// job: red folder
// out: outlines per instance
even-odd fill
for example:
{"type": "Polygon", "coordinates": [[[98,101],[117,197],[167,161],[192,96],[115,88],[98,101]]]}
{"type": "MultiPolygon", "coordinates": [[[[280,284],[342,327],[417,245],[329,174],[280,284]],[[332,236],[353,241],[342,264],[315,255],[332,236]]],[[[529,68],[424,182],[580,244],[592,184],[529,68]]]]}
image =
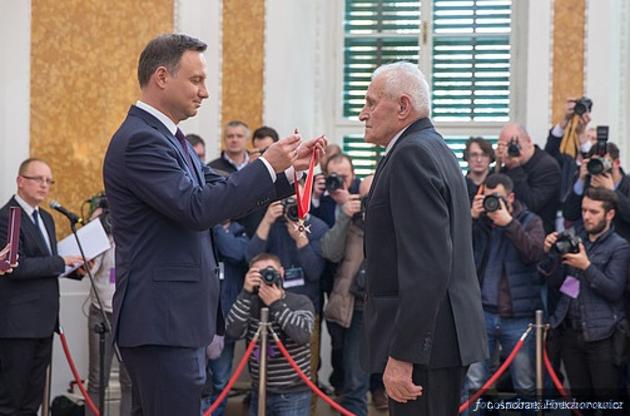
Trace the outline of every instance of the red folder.
{"type": "Polygon", "coordinates": [[[0,261],[0,271],[5,271],[7,270],[17,263],[18,256],[21,220],[21,209],[18,207],[10,207],[10,215],[8,227],[7,240],[9,247],[9,252],[5,260],[0,261]]]}

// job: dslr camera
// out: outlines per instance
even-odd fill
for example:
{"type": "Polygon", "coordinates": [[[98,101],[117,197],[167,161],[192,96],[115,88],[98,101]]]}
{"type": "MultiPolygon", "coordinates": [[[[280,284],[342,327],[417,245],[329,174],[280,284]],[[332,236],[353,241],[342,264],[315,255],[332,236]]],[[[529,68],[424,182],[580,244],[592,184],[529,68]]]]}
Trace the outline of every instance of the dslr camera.
{"type": "Polygon", "coordinates": [[[355,214],[352,218],[353,223],[360,228],[363,229],[365,224],[365,217],[367,206],[367,198],[366,196],[362,198],[361,199],[361,207],[360,211],[355,214]]]}
{"type": "Polygon", "coordinates": [[[609,172],[612,170],[612,165],[610,161],[604,157],[607,153],[607,145],[609,129],[608,126],[597,126],[597,142],[595,146],[595,152],[587,164],[587,170],[590,175],[597,175],[609,172]]]}
{"type": "Polygon", "coordinates": [[[583,96],[578,99],[574,100],[575,104],[574,109],[574,113],[579,116],[581,116],[588,111],[589,112],[591,112],[593,103],[593,101],[589,98],[585,96],[583,96]]]}
{"type": "Polygon", "coordinates": [[[287,219],[294,222],[298,222],[298,212],[297,201],[295,197],[289,197],[282,200],[283,212],[283,216],[287,219]]]}
{"type": "Polygon", "coordinates": [[[514,136],[510,140],[507,147],[507,153],[509,157],[520,157],[521,153],[521,145],[520,145],[518,137],[514,136]]]}
{"type": "Polygon", "coordinates": [[[495,194],[487,195],[483,200],[483,207],[486,212],[495,212],[501,208],[501,199],[507,204],[504,198],[497,193],[493,193],[495,194]]]}
{"type": "Polygon", "coordinates": [[[571,229],[562,231],[558,235],[557,240],[553,247],[554,251],[561,256],[568,253],[574,254],[579,253],[579,245],[581,241],[579,237],[575,235],[574,229],[571,229]]]}
{"type": "MultiPolygon", "coordinates": [[[[269,286],[275,285],[281,288],[281,277],[279,272],[272,266],[268,266],[259,271],[260,275],[261,273],[263,283],[269,286]]],[[[254,293],[258,293],[258,287],[254,287],[254,293]]]]}
{"type": "Polygon", "coordinates": [[[325,186],[328,193],[331,193],[339,189],[343,189],[344,185],[344,182],[342,177],[334,173],[332,173],[326,177],[325,182],[325,186]]]}
{"type": "Polygon", "coordinates": [[[108,234],[112,234],[112,223],[109,205],[106,196],[104,192],[101,192],[94,195],[89,199],[84,202],[89,203],[89,208],[90,216],[96,209],[100,208],[103,212],[98,217],[103,227],[104,231],[108,234]]]}

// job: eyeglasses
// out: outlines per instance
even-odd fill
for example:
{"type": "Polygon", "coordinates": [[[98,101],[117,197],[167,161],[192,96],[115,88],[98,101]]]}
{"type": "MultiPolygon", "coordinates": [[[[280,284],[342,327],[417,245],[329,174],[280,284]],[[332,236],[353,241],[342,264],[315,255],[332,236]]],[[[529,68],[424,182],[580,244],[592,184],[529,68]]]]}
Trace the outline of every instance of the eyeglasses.
{"type": "Polygon", "coordinates": [[[32,180],[37,182],[38,184],[51,186],[55,184],[55,182],[53,179],[41,176],[37,176],[33,177],[34,176],[28,176],[20,175],[25,179],[32,180]]]}

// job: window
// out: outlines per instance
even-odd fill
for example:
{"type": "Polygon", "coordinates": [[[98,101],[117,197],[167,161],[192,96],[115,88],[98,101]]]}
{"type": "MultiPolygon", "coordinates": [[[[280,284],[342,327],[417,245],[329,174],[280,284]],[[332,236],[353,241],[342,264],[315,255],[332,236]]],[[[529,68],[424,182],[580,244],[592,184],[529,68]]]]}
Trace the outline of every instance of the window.
{"type": "Polygon", "coordinates": [[[512,0],[345,0],[344,19],[343,87],[343,103],[336,130],[343,132],[344,148],[354,159],[358,174],[365,175],[372,171],[382,151],[362,142],[362,125],[358,120],[371,74],[380,64],[404,59],[419,64],[432,88],[432,118],[463,166],[461,159],[464,141],[470,136],[482,136],[494,142],[502,124],[509,120],[513,103],[511,99],[511,68],[512,0]]]}

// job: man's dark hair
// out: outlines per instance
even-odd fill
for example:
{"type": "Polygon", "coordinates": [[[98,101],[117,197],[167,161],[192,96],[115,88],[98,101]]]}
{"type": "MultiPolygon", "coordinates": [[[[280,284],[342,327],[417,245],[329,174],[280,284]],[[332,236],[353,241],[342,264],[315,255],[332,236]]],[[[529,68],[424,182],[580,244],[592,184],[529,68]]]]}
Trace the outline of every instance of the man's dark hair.
{"type": "Polygon", "coordinates": [[[490,142],[481,137],[470,137],[465,144],[465,148],[463,157],[464,161],[468,162],[471,144],[475,143],[478,145],[483,153],[490,158],[490,163],[494,162],[495,158],[495,154],[490,142]]]}
{"type": "Polygon", "coordinates": [[[18,170],[18,175],[21,176],[25,174],[29,166],[33,163],[38,162],[46,165],[49,166],[48,163],[41,159],[37,158],[28,158],[21,163],[18,170]]]}
{"type": "Polygon", "coordinates": [[[341,162],[342,160],[346,160],[350,163],[351,169],[354,173],[354,167],[352,159],[349,155],[343,153],[339,153],[334,155],[327,160],[325,165],[326,171],[328,171],[328,167],[331,163],[335,163],[337,164],[341,162]]]}
{"type": "Polygon", "coordinates": [[[187,51],[205,52],[207,44],[193,37],[181,34],[164,34],[155,38],[148,43],[140,55],[138,67],[138,78],[140,86],[143,87],[147,85],[152,75],[158,67],[163,66],[172,74],[176,74],[182,55],[187,51]]]}
{"type": "MultiPolygon", "coordinates": [[[[612,142],[607,142],[606,147],[606,152],[610,157],[613,161],[615,161],[619,160],[620,155],[620,151],[617,145],[612,142]]],[[[588,158],[592,157],[596,154],[597,150],[597,145],[593,145],[588,154],[588,158]]]]}
{"type": "Polygon", "coordinates": [[[272,261],[279,265],[281,267],[282,263],[278,256],[275,255],[270,253],[269,253],[264,252],[257,255],[253,258],[250,260],[249,265],[250,269],[254,264],[260,261],[264,261],[267,260],[272,261]]]}
{"type": "Polygon", "coordinates": [[[266,126],[262,126],[255,130],[252,136],[252,144],[255,140],[260,139],[262,139],[266,137],[271,137],[273,141],[273,142],[277,142],[279,140],[279,136],[276,130],[270,127],[266,126]]]}
{"type": "Polygon", "coordinates": [[[616,210],[619,203],[619,199],[616,193],[609,189],[598,187],[588,187],[584,194],[584,197],[588,197],[589,199],[602,202],[605,213],[612,209],[616,210]]]}
{"type": "Polygon", "coordinates": [[[205,141],[199,135],[195,134],[190,134],[186,135],[186,138],[193,147],[199,144],[203,145],[205,148],[205,141]]]}
{"type": "Polygon", "coordinates": [[[503,185],[504,188],[508,194],[513,192],[514,186],[512,179],[508,176],[504,174],[499,173],[495,173],[488,176],[485,181],[484,184],[486,188],[494,189],[498,187],[499,185],[503,185]]]}

